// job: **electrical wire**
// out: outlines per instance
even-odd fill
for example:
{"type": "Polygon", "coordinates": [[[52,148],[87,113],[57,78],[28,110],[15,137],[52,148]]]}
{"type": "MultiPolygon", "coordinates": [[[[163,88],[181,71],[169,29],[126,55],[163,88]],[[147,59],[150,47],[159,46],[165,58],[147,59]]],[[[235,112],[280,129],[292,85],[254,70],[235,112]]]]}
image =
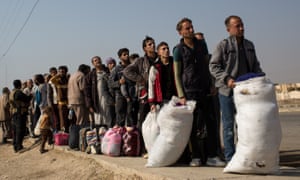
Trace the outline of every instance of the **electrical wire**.
{"type": "Polygon", "coordinates": [[[37,0],[29,13],[29,14],[26,19],[24,23],[18,32],[13,40],[10,44],[6,51],[4,52],[0,59],[0,63],[6,55],[14,44],[21,33],[25,26],[29,20],[33,12],[39,1],[40,0],[37,0]]]}
{"type": "Polygon", "coordinates": [[[6,41],[6,40],[9,36],[12,31],[10,30],[14,27],[17,17],[19,17],[19,15],[23,6],[23,0],[21,4],[20,5],[20,0],[18,0],[18,1],[12,11],[13,13],[8,19],[7,17],[6,25],[5,23],[1,31],[3,33],[1,34],[0,35],[0,49],[2,44],[1,42],[2,40],[4,45],[6,41]]]}

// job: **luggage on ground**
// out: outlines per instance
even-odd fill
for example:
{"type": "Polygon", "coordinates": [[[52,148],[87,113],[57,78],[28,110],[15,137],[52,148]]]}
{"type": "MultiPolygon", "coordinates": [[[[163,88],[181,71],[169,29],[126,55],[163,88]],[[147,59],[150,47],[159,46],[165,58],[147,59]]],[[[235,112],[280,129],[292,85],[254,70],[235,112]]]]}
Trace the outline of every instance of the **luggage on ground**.
{"type": "Polygon", "coordinates": [[[79,138],[80,126],[75,124],[71,124],[73,125],[70,125],[69,130],[69,139],[68,143],[70,148],[72,149],[79,148],[79,138]]]}
{"type": "Polygon", "coordinates": [[[140,154],[141,145],[140,140],[141,140],[140,133],[137,128],[134,128],[134,129],[130,131],[126,131],[123,136],[122,138],[123,142],[122,151],[125,156],[139,156],[140,154]]]}
{"type": "Polygon", "coordinates": [[[64,132],[59,132],[55,134],[54,135],[54,141],[55,145],[68,145],[69,134],[64,132]]]}

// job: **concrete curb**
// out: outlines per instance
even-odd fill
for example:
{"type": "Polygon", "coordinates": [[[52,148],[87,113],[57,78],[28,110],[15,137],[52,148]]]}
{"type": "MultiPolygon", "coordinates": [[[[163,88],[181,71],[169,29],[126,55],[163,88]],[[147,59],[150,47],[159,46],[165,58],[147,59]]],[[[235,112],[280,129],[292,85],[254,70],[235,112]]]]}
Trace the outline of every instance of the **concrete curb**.
{"type": "Polygon", "coordinates": [[[291,167],[281,167],[281,173],[278,175],[252,175],[230,174],[225,174],[222,167],[209,167],[205,166],[201,167],[175,166],[170,167],[150,168],[145,167],[147,160],[140,157],[111,157],[103,155],[86,154],[86,153],[79,151],[70,150],[69,146],[55,146],[54,149],[60,151],[73,154],[76,157],[93,159],[98,163],[105,169],[114,172],[114,179],[126,179],[159,180],[179,180],[184,179],[188,180],[211,179],[209,180],[226,179],[248,179],[252,180],[267,179],[273,180],[290,179],[299,179],[300,175],[300,169],[291,167]]]}

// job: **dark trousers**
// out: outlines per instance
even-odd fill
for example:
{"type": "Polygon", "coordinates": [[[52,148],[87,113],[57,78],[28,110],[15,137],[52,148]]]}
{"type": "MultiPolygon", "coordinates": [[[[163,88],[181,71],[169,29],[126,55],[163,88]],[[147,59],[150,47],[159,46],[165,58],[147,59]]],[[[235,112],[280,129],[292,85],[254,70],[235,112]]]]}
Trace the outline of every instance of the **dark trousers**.
{"type": "Polygon", "coordinates": [[[207,159],[206,145],[207,139],[207,131],[206,122],[208,119],[208,109],[206,96],[200,99],[202,100],[197,100],[195,110],[194,108],[193,117],[193,123],[192,130],[190,138],[191,147],[192,151],[192,158],[200,158],[202,163],[205,164],[207,159]]]}
{"type": "Polygon", "coordinates": [[[118,94],[115,98],[115,102],[116,102],[115,106],[116,116],[116,124],[119,126],[123,126],[121,127],[125,126],[125,123],[127,111],[127,104],[126,100],[124,96],[120,96],[118,94]]]}
{"type": "Polygon", "coordinates": [[[214,157],[218,156],[222,154],[221,152],[220,133],[220,108],[219,103],[218,96],[210,96],[208,97],[207,106],[209,107],[208,112],[208,118],[206,122],[207,132],[207,144],[206,142],[207,153],[208,157],[214,157]]]}
{"type": "Polygon", "coordinates": [[[48,139],[48,144],[50,145],[54,143],[53,140],[53,134],[51,130],[49,129],[42,129],[40,130],[41,134],[41,140],[42,140],[40,148],[41,151],[45,150],[45,144],[47,141],[48,139]]]}
{"type": "Polygon", "coordinates": [[[134,124],[140,129],[138,130],[142,130],[142,125],[146,117],[150,110],[150,108],[149,103],[141,103],[140,101],[139,106],[139,113],[138,120],[137,124],[134,124]]]}
{"type": "Polygon", "coordinates": [[[26,131],[26,120],[27,116],[25,113],[24,115],[18,114],[17,113],[13,115],[12,120],[13,138],[13,145],[14,149],[16,152],[22,149],[23,149],[23,141],[26,131]]]}
{"type": "Polygon", "coordinates": [[[134,100],[131,100],[127,102],[127,115],[126,120],[127,126],[133,126],[137,124],[138,114],[138,108],[139,106],[138,101],[134,100]]]}
{"type": "Polygon", "coordinates": [[[52,106],[53,110],[52,121],[53,121],[52,123],[52,127],[55,133],[56,132],[60,130],[60,120],[58,106],[57,104],[53,104],[52,106]]]}
{"type": "Polygon", "coordinates": [[[110,122],[112,123],[108,125],[109,127],[109,128],[114,126],[115,124],[116,126],[116,118],[115,105],[107,105],[107,109],[106,114],[108,123],[109,122],[110,122]]]}
{"type": "Polygon", "coordinates": [[[137,125],[138,128],[141,133],[140,132],[141,136],[140,135],[141,139],[140,138],[141,145],[141,154],[147,153],[146,152],[145,143],[144,143],[142,135],[142,125],[145,120],[146,117],[150,110],[150,108],[149,103],[141,103],[140,101],[139,106],[139,116],[138,120],[137,125]]]}

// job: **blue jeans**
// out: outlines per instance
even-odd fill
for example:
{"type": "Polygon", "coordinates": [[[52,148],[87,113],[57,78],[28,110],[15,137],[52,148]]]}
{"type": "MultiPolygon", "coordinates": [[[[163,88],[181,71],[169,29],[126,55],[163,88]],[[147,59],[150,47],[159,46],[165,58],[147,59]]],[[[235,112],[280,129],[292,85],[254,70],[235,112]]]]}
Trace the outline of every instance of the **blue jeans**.
{"type": "Polygon", "coordinates": [[[223,135],[224,147],[224,153],[226,162],[229,162],[235,152],[234,137],[234,128],[235,112],[235,107],[234,103],[233,96],[226,96],[219,94],[220,108],[221,108],[222,116],[223,135]]]}

